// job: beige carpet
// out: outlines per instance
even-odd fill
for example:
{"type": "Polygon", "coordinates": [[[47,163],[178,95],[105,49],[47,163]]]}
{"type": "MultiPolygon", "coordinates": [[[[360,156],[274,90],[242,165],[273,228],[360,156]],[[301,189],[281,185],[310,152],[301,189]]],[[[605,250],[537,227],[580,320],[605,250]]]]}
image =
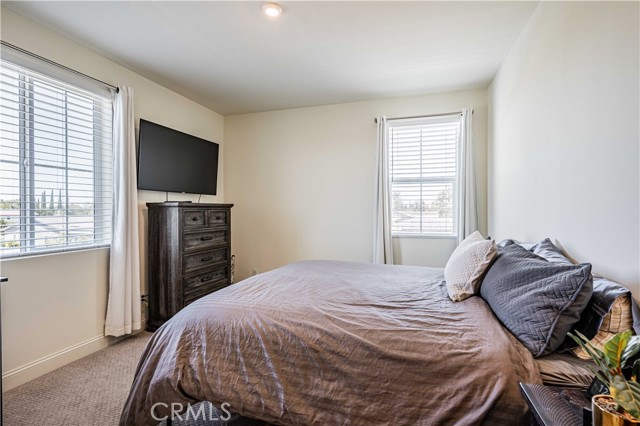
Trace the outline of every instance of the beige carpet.
{"type": "MultiPolygon", "coordinates": [[[[40,377],[23,385],[4,393],[3,403],[4,409],[2,426],[38,426],[49,425],[72,426],[117,426],[122,408],[128,395],[138,361],[152,333],[143,332],[40,377]]],[[[212,420],[208,418],[174,420],[173,426],[270,426],[263,422],[242,417],[234,414],[229,421],[212,420]]],[[[194,412],[198,412],[199,405],[194,405],[194,412]]],[[[166,422],[162,421],[158,426],[165,426],[166,422]]],[[[207,408],[206,413],[212,412],[207,408]]]]}
{"type": "Polygon", "coordinates": [[[137,335],[122,341],[4,393],[4,426],[30,426],[53,425],[76,426],[98,426],[117,425],[121,410],[127,397],[139,358],[152,333],[143,332],[137,335]]]}

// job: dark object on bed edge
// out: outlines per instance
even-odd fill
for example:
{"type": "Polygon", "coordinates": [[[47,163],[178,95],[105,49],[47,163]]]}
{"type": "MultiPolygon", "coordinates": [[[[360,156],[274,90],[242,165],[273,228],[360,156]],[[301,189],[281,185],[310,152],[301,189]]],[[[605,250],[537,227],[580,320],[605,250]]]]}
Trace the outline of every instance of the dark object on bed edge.
{"type": "Polygon", "coordinates": [[[584,391],[567,388],[532,384],[520,383],[520,389],[531,411],[532,421],[532,425],[539,426],[589,426],[592,424],[591,419],[590,400],[587,396],[584,391]]]}
{"type": "Polygon", "coordinates": [[[263,421],[241,416],[235,413],[228,413],[208,402],[194,404],[192,413],[184,413],[178,418],[172,419],[168,417],[160,422],[157,426],[271,426],[270,424],[263,421]]]}

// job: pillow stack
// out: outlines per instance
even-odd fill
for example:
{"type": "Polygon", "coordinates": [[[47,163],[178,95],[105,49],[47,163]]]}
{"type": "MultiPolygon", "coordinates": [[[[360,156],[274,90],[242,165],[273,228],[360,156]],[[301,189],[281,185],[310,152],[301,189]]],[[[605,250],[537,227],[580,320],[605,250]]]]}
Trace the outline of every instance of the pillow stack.
{"type": "Polygon", "coordinates": [[[614,334],[634,328],[634,316],[637,308],[629,290],[618,284],[601,277],[592,278],[590,263],[574,264],[548,237],[536,244],[522,243],[510,239],[502,241],[496,246],[493,240],[484,239],[476,232],[461,243],[447,262],[444,272],[448,294],[453,301],[461,301],[479,293],[485,300],[506,329],[510,331],[536,358],[553,353],[570,350],[574,355],[586,359],[590,359],[566,334],[571,330],[580,332],[590,339],[593,346],[600,349],[614,334]]]}
{"type": "Polygon", "coordinates": [[[576,265],[549,261],[510,241],[502,250],[500,255],[487,273],[481,286],[480,293],[503,325],[531,351],[535,358],[551,353],[560,347],[568,333],[579,320],[591,297],[593,286],[593,279],[591,275],[591,264],[587,263],[576,265]]]}

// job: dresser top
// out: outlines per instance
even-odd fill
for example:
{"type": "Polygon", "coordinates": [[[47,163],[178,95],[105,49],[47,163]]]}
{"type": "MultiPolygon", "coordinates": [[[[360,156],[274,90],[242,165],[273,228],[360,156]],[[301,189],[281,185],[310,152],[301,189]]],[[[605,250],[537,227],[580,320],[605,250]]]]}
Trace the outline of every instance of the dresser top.
{"type": "Polygon", "coordinates": [[[146,203],[147,207],[177,207],[198,208],[202,207],[209,208],[215,207],[220,208],[230,208],[234,206],[234,204],[209,203],[196,203],[180,201],[167,201],[169,202],[150,203],[146,203]]]}

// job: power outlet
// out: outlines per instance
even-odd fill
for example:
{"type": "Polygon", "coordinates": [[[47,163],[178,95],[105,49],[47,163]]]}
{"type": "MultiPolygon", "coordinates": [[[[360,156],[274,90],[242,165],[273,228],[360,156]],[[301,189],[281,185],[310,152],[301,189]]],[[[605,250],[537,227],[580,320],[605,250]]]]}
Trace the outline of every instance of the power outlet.
{"type": "Polygon", "coordinates": [[[258,269],[252,269],[252,275],[254,276],[258,274],[259,273],[258,269]]]}

